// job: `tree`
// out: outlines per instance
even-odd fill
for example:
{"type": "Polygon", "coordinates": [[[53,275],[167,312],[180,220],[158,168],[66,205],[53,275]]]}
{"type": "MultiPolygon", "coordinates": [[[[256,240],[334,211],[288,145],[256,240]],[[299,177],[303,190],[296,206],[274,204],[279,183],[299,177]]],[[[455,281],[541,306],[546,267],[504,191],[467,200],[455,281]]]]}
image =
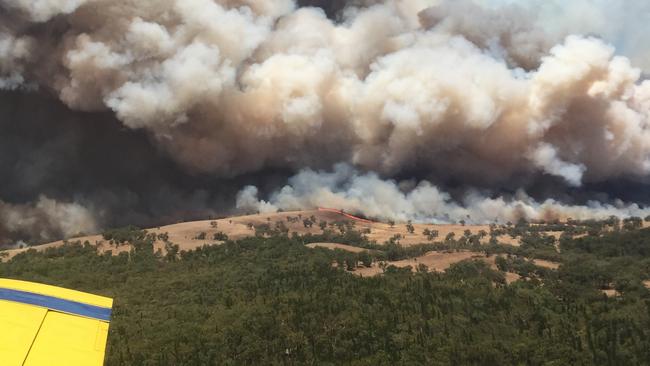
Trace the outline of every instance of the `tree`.
{"type": "Polygon", "coordinates": [[[266,224],[260,224],[254,227],[255,231],[255,236],[257,237],[261,237],[272,234],[272,232],[271,228],[269,224],[265,223],[266,224]]]}
{"type": "Polygon", "coordinates": [[[358,259],[365,267],[370,268],[372,265],[372,258],[368,252],[369,251],[363,251],[358,253],[358,259]]]}
{"type": "Polygon", "coordinates": [[[410,219],[406,225],[406,228],[408,233],[413,234],[415,230],[414,225],[413,227],[412,223],[410,219]]]}
{"type": "Polygon", "coordinates": [[[227,241],[228,239],[228,235],[220,231],[218,232],[213,234],[213,240],[222,241],[227,241]]]}
{"type": "Polygon", "coordinates": [[[281,235],[288,235],[289,229],[285,224],[284,221],[276,221],[275,226],[275,231],[281,235]]]}
{"type": "Polygon", "coordinates": [[[423,230],[423,235],[425,235],[429,241],[433,240],[439,236],[439,234],[438,230],[432,230],[427,228],[423,230]]]}
{"type": "Polygon", "coordinates": [[[353,271],[356,270],[357,266],[357,258],[355,254],[353,253],[349,253],[346,257],[345,261],[346,265],[346,269],[349,271],[353,271]]]}
{"type": "Polygon", "coordinates": [[[173,262],[177,260],[178,259],[179,249],[179,245],[171,243],[172,242],[166,242],[165,245],[165,251],[166,253],[164,259],[169,262],[173,262]]]}
{"type": "Polygon", "coordinates": [[[121,244],[130,243],[132,244],[137,241],[143,240],[147,236],[147,231],[139,228],[135,226],[127,226],[121,228],[105,230],[102,234],[103,238],[111,243],[117,246],[121,244]]]}
{"type": "Polygon", "coordinates": [[[495,259],[495,263],[498,269],[505,272],[509,271],[508,261],[502,256],[497,256],[495,259]]]}
{"type": "Polygon", "coordinates": [[[628,231],[640,229],[642,227],[643,223],[642,219],[639,217],[630,217],[623,220],[623,228],[628,231]]]}
{"type": "Polygon", "coordinates": [[[393,220],[388,220],[388,223],[391,228],[393,228],[395,225],[395,221],[393,220]]]}
{"type": "Polygon", "coordinates": [[[390,238],[389,239],[388,243],[391,244],[399,244],[400,239],[404,238],[403,237],[402,235],[398,233],[399,234],[395,234],[390,238]]]}

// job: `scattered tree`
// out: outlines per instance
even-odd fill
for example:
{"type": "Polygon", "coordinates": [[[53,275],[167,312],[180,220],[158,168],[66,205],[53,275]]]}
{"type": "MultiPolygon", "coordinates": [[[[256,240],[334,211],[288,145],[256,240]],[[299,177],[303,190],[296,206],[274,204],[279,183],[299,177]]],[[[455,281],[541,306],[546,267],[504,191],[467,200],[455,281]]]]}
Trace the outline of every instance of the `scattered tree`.
{"type": "Polygon", "coordinates": [[[406,228],[408,233],[413,234],[415,230],[414,225],[413,227],[412,223],[410,219],[406,225],[406,228]]]}

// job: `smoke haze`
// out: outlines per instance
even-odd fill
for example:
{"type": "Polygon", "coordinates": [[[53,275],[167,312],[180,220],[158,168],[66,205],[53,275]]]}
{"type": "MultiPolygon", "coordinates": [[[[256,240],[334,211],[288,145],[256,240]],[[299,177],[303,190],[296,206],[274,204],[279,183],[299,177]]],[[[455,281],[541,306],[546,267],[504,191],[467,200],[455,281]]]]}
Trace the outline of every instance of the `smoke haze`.
{"type": "Polygon", "coordinates": [[[647,177],[650,170],[650,83],[643,77],[650,68],[650,46],[641,38],[650,25],[650,7],[643,1],[608,2],[600,0],[560,1],[452,0],[359,0],[355,1],[169,0],[157,1],[107,0],[0,0],[0,167],[4,178],[0,190],[0,243],[20,240],[43,241],[121,224],[154,225],[170,221],[230,213],[237,209],[261,211],[329,206],[357,210],[376,217],[441,222],[467,218],[480,222],[500,220],[647,215],[647,177]],[[635,193],[619,198],[620,185],[634,186],[635,193]]]}

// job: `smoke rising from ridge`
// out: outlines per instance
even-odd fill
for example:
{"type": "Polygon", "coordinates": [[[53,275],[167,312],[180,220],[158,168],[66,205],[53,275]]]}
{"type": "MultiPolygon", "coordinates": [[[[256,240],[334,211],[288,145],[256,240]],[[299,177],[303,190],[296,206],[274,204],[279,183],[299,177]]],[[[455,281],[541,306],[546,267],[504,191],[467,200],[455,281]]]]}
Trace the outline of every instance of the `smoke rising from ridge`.
{"type": "Polygon", "coordinates": [[[92,233],[98,229],[91,213],[84,207],[77,204],[61,203],[41,196],[34,205],[10,205],[0,201],[0,237],[10,234],[26,237],[34,237],[38,240],[50,240],[61,237],[68,237],[85,233],[92,233]]]}
{"type": "MultiPolygon", "coordinates": [[[[642,213],[638,205],[621,206],[613,201],[597,203],[588,197],[573,206],[545,193],[533,198],[523,193],[544,182],[553,182],[545,191],[559,197],[564,189],[629,180],[643,183],[650,171],[650,82],[644,80],[649,47],[637,38],[647,26],[649,7],[639,0],[617,5],[598,0],[513,2],[502,0],[368,0],[329,2],[324,10],[305,5],[321,5],[318,1],[196,0],[133,1],[129,0],[8,0],[0,3],[0,90],[23,96],[50,94],[66,106],[64,114],[84,121],[71,126],[58,120],[40,121],[58,137],[77,133],[74,144],[91,144],[101,123],[126,130],[111,141],[144,158],[135,162],[122,158],[120,170],[145,172],[156,177],[148,185],[131,181],[136,173],[113,177],[106,187],[101,179],[86,178],[72,192],[36,183],[11,163],[9,180],[34,186],[20,199],[0,187],[0,199],[7,201],[5,212],[19,212],[18,205],[37,207],[41,196],[72,205],[81,204],[97,227],[116,223],[115,216],[125,208],[137,222],[151,223],[154,216],[183,217],[183,212],[222,213],[232,210],[234,199],[224,198],[246,184],[268,181],[264,193],[275,192],[282,178],[297,174],[293,181],[343,162],[357,173],[348,173],[348,184],[371,192],[378,186],[397,197],[365,213],[385,217],[441,220],[469,214],[478,221],[512,217],[516,211],[527,217],[601,217],[604,213],[626,215],[642,213]],[[392,180],[422,181],[408,193],[391,189],[392,180]],[[430,203],[432,208],[404,208],[413,194],[430,203]],[[162,210],[156,200],[174,196],[162,210]],[[124,194],[132,200],[123,204],[114,203],[124,194]],[[447,197],[447,190],[460,191],[447,197]]],[[[89,159],[66,165],[75,148],[66,146],[52,155],[35,154],[30,167],[50,159],[66,167],[50,174],[54,185],[63,187],[61,172],[80,174],[96,162],[89,159]]],[[[278,192],[265,209],[325,205],[320,194],[298,194],[291,202],[278,192]]],[[[347,207],[340,197],[353,198],[339,186],[323,184],[324,176],[316,175],[313,185],[330,191],[331,206],[347,207]]],[[[260,203],[249,187],[239,194],[246,201],[260,203]]],[[[12,129],[11,113],[3,113],[3,128],[12,129]]],[[[69,235],[65,223],[48,236],[69,235]]],[[[357,200],[358,209],[373,205],[357,200]]]]}
{"type": "Polygon", "coordinates": [[[427,181],[414,182],[398,182],[391,180],[384,180],[373,173],[360,174],[347,164],[339,164],[330,172],[305,170],[290,178],[288,184],[271,195],[269,201],[258,199],[258,189],[253,186],[247,186],[238,193],[236,206],[244,212],[258,212],[263,213],[321,207],[336,207],[351,212],[360,212],[371,217],[386,220],[445,223],[463,221],[470,223],[516,222],[520,219],[543,221],[565,220],[571,218],[580,220],[589,219],[605,219],[611,216],[625,217],[634,216],[644,217],[650,214],[650,210],[641,208],[636,204],[627,204],[619,200],[607,205],[597,201],[589,201],[582,205],[571,205],[549,198],[540,203],[521,190],[509,197],[488,198],[475,191],[468,191],[460,202],[427,181]]]}

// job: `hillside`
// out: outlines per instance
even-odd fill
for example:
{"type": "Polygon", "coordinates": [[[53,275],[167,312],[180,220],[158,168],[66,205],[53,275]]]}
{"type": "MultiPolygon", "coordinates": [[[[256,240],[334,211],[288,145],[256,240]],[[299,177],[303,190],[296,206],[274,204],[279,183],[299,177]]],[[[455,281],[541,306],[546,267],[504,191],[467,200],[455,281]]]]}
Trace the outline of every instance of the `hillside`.
{"type": "MultiPolygon", "coordinates": [[[[408,232],[406,223],[397,223],[393,225],[383,222],[373,222],[362,219],[358,220],[337,212],[322,210],[299,211],[239,216],[212,220],[208,220],[180,223],[147,229],[148,232],[156,234],[168,234],[170,242],[179,245],[180,250],[191,250],[207,244],[214,244],[213,235],[220,232],[227,235],[231,239],[241,239],[255,235],[255,226],[267,224],[273,227],[279,222],[284,223],[290,234],[294,232],[300,235],[322,233],[319,223],[324,222],[330,227],[337,223],[353,223],[359,231],[370,230],[365,234],[369,240],[384,243],[396,235],[401,235],[400,244],[407,246],[431,241],[423,233],[426,229],[438,231],[437,239],[443,239],[451,233],[456,237],[462,237],[466,230],[475,235],[482,231],[488,233],[490,229],[489,225],[453,225],[413,224],[413,233],[408,232]],[[311,227],[305,227],[303,219],[315,218],[311,227]],[[205,238],[200,238],[202,233],[205,233],[205,238]]],[[[130,250],[128,246],[115,247],[102,238],[101,234],[71,238],[67,241],[87,241],[97,246],[100,251],[110,250],[114,253],[130,250]]],[[[62,240],[27,248],[6,250],[8,259],[31,248],[39,250],[60,246],[65,242],[62,240]]],[[[502,243],[514,245],[519,245],[519,240],[508,235],[499,235],[498,240],[502,243]]],[[[164,242],[158,241],[155,245],[156,249],[164,250],[164,242]]],[[[489,239],[485,237],[481,241],[485,242],[489,239]]]]}
{"type": "MultiPolygon", "coordinates": [[[[265,364],[374,365],[585,365],[601,364],[622,365],[645,364],[650,355],[650,251],[650,230],[615,222],[593,222],[543,226],[518,224],[508,231],[521,234],[519,246],[480,242],[464,237],[403,246],[394,240],[379,245],[362,236],[356,224],[315,234],[293,235],[279,230],[252,235],[241,232],[244,238],[179,252],[156,253],[153,246],[159,235],[132,228],[106,233],[115,237],[128,238],[131,244],[119,246],[119,255],[98,252],[95,246],[78,243],[56,244],[19,254],[0,265],[0,277],[22,279],[78,289],[116,299],[109,336],[107,366],[158,365],[165,366],[265,364]],[[565,234],[560,241],[539,232],[557,228],[565,234]]],[[[210,222],[178,224],[175,238],[192,237],[210,222]]],[[[264,226],[266,215],[220,220],[217,225],[245,226],[255,218],[264,226]]],[[[115,249],[115,244],[102,244],[115,249]]]]}

